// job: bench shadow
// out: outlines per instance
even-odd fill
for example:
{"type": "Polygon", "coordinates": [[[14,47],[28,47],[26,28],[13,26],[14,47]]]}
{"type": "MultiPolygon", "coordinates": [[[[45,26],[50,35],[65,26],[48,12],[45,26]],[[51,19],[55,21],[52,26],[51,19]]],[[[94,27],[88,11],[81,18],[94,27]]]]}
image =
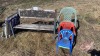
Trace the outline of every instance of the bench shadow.
{"type": "Polygon", "coordinates": [[[88,53],[92,56],[100,56],[100,49],[99,51],[95,49],[91,49],[93,50],[89,50],[88,53]]]}

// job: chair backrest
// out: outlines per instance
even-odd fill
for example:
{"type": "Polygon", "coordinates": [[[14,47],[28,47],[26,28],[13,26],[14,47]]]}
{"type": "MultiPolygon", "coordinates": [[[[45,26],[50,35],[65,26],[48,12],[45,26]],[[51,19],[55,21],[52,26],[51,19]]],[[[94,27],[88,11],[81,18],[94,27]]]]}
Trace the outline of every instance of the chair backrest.
{"type": "Polygon", "coordinates": [[[70,36],[74,37],[72,36],[74,35],[73,32],[70,30],[65,29],[61,30],[58,34],[58,38],[59,40],[62,35],[62,39],[66,39],[64,40],[69,41],[70,36]],[[60,35],[61,35],[61,36],[60,37],[60,35]]]}
{"type": "Polygon", "coordinates": [[[75,21],[74,23],[76,27],[76,22],[77,18],[76,11],[74,8],[70,7],[65,7],[63,8],[62,8],[58,17],[58,21],[59,20],[61,15],[63,15],[63,20],[68,21],[72,22],[71,21],[71,20],[74,15],[75,19],[74,17],[75,21]]]}

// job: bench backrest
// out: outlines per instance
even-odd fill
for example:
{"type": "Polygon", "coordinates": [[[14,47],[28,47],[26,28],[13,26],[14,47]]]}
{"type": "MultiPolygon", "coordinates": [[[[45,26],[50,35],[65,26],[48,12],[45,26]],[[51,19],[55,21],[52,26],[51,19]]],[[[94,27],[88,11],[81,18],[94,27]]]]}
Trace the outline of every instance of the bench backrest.
{"type": "Polygon", "coordinates": [[[57,15],[56,10],[40,10],[26,9],[20,9],[19,8],[18,13],[20,17],[20,21],[21,23],[25,23],[29,24],[30,23],[34,23],[34,21],[44,21],[42,22],[47,21],[45,22],[54,21],[56,18],[56,13],[57,15]]]}
{"type": "Polygon", "coordinates": [[[20,17],[36,17],[49,18],[55,18],[56,17],[56,13],[55,10],[38,10],[26,9],[19,9],[19,13],[20,17]]]}

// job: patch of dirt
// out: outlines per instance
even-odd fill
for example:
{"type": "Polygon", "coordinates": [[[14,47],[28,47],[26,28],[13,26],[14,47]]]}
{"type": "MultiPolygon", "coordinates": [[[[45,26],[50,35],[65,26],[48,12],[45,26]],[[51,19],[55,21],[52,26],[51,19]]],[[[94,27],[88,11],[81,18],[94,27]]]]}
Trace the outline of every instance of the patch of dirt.
{"type": "Polygon", "coordinates": [[[93,46],[94,42],[86,41],[85,42],[84,41],[80,47],[81,50],[86,52],[91,49],[93,48],[93,46]]]}

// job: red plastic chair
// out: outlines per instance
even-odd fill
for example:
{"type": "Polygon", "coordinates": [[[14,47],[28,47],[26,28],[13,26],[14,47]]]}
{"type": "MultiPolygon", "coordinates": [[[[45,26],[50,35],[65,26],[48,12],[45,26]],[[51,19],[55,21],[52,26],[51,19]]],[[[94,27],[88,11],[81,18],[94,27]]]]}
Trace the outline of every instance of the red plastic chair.
{"type": "Polygon", "coordinates": [[[61,31],[59,30],[66,29],[71,30],[74,34],[75,36],[76,34],[76,32],[75,27],[73,22],[62,21],[59,25],[58,29],[58,33],[61,31]]]}

